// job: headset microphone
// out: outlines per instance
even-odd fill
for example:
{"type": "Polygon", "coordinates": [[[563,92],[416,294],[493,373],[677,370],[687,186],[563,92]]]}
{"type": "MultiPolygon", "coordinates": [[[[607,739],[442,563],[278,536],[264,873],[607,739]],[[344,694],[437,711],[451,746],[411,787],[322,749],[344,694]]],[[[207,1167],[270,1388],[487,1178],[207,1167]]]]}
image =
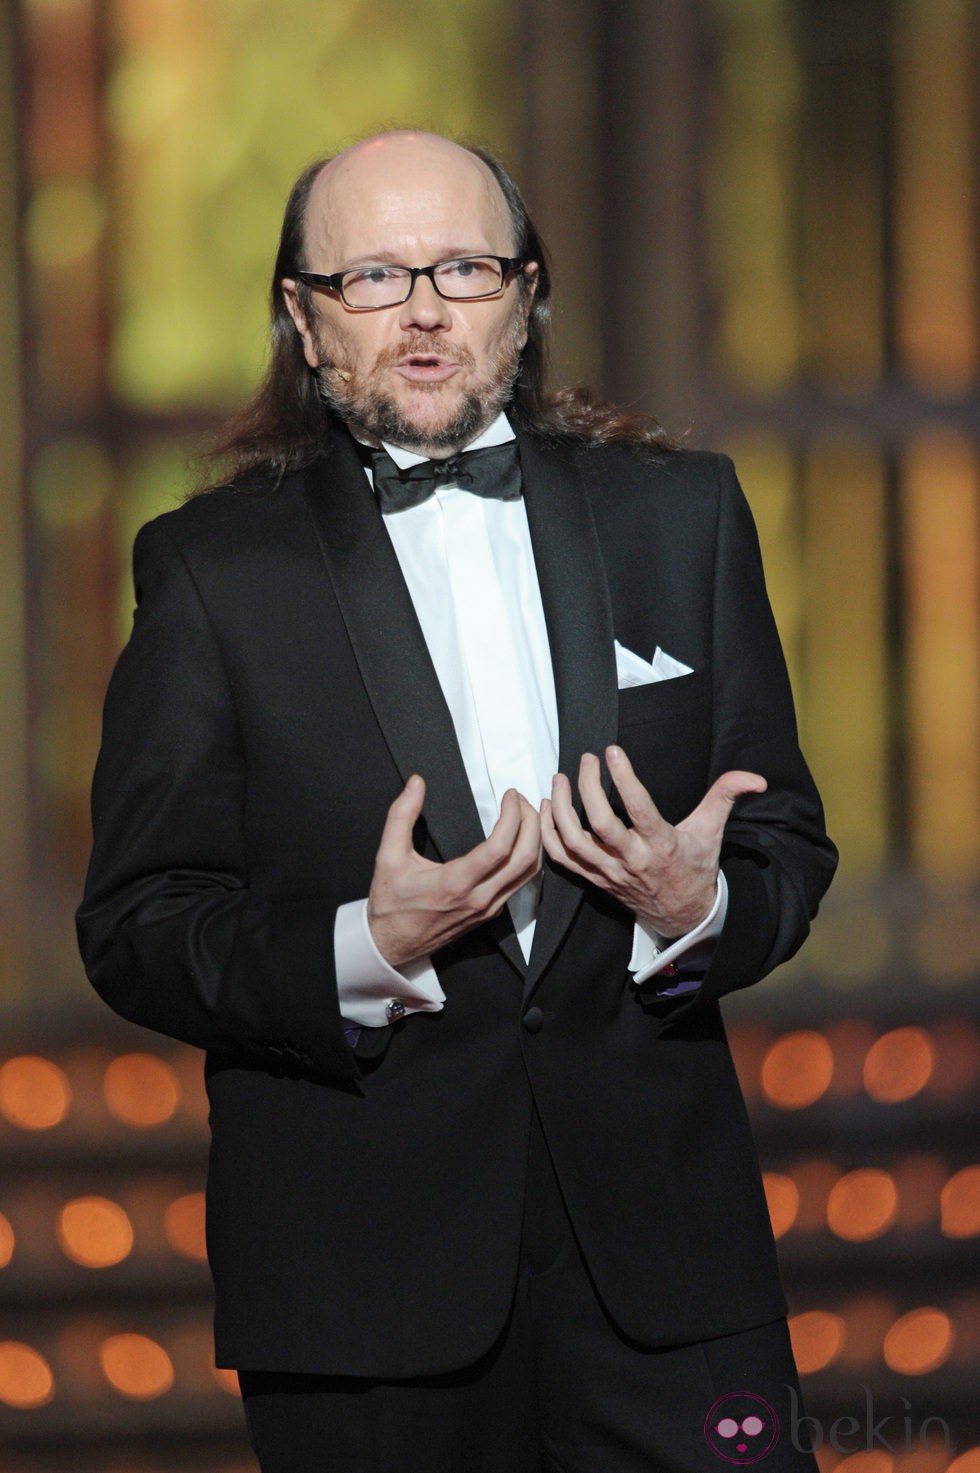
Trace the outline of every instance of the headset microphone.
{"type": "Polygon", "coordinates": [[[335,372],[346,383],[351,382],[352,374],[340,368],[326,360],[321,360],[317,365],[318,368],[328,368],[335,372]]]}

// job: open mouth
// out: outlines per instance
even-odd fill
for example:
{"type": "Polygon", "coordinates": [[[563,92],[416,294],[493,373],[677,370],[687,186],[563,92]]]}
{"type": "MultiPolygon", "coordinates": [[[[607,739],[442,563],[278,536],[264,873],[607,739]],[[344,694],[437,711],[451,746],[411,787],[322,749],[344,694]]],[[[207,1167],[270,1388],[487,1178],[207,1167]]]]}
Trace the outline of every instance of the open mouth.
{"type": "Polygon", "coordinates": [[[396,366],[396,370],[411,381],[422,382],[437,382],[447,378],[456,372],[458,365],[454,362],[438,355],[424,354],[413,354],[405,357],[396,366]]]}

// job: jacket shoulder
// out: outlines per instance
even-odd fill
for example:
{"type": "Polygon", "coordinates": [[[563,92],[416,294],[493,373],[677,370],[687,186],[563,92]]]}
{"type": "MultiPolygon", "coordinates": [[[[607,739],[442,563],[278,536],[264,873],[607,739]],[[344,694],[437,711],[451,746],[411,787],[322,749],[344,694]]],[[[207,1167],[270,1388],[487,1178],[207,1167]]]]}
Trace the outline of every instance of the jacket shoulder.
{"type": "Polygon", "coordinates": [[[142,526],[135,539],[134,556],[137,560],[157,549],[170,548],[187,558],[223,553],[232,557],[240,556],[243,551],[275,543],[287,530],[306,522],[306,505],[303,493],[304,479],[300,473],[275,481],[255,482],[244,488],[221,487],[193,495],[179,505],[156,516],[142,526]]]}
{"type": "Polygon", "coordinates": [[[558,445],[531,436],[535,453],[551,463],[555,470],[580,474],[594,498],[613,496],[619,491],[660,489],[664,494],[699,491],[716,495],[720,484],[735,480],[733,464],[727,455],[710,451],[679,448],[654,453],[636,450],[624,445],[611,445],[588,448],[558,445]]]}
{"type": "Polygon", "coordinates": [[[573,472],[584,490],[599,529],[622,522],[674,529],[676,535],[712,535],[719,517],[744,502],[732,462],[725,454],[699,450],[675,449],[656,455],[644,454],[619,446],[572,452],[566,463],[566,473],[573,472]]]}
{"type": "Polygon", "coordinates": [[[717,494],[719,484],[734,476],[734,469],[728,456],[716,452],[678,448],[654,455],[639,453],[624,446],[582,452],[580,467],[587,478],[604,488],[619,486],[644,488],[664,492],[717,494]]]}

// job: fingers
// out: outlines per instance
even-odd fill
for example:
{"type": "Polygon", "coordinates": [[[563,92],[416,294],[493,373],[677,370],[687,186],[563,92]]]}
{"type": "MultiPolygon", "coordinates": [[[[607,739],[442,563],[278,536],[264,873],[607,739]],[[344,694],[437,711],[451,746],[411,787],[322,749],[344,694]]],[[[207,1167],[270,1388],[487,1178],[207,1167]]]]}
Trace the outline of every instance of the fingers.
{"type": "Polygon", "coordinates": [[[556,774],[550,799],[541,804],[541,834],[544,850],[552,860],[617,897],[627,908],[657,918],[664,934],[681,934],[705,914],[705,899],[715,882],[722,836],[734,802],[743,794],[766,791],[766,780],[757,773],[730,771],[719,777],[692,813],[675,827],[662,816],[622,748],[614,745],[606,748],[606,761],[627,815],[626,824],[617,817],[602,787],[598,757],[585,753],[580,764],[579,789],[588,828],[580,820],[572,802],[572,789],[566,776],[556,774]]]}
{"type": "Polygon", "coordinates": [[[584,753],[580,761],[578,787],[584,811],[594,838],[607,848],[620,849],[628,838],[628,829],[614,813],[602,786],[600,765],[597,757],[590,753],[584,753]]]}
{"type": "Polygon", "coordinates": [[[422,811],[425,795],[425,781],[417,774],[412,774],[401,792],[389,807],[378,850],[378,858],[394,863],[414,851],[413,838],[414,827],[422,811]]]}
{"type": "Polygon", "coordinates": [[[735,799],[745,793],[766,791],[766,780],[754,772],[730,771],[718,778],[696,809],[675,828],[665,821],[620,746],[606,748],[606,761],[629,820],[626,824],[615,814],[602,787],[599,760],[589,752],[582,757],[577,781],[588,828],[576,813],[568,777],[555,775],[550,799],[542,802],[540,815],[516,789],[506,792],[492,833],[468,853],[441,865],[416,852],[412,835],[425,801],[425,782],[414,774],[387,811],[369,901],[369,922],[380,950],[395,966],[436,949],[501,911],[508,900],[541,869],[542,849],[557,863],[615,895],[631,910],[663,919],[663,934],[679,934],[703,914],[705,889],[713,884],[722,833],[735,799]]]}
{"type": "Polygon", "coordinates": [[[487,881],[488,901],[498,910],[526,883],[540,871],[542,864],[541,826],[539,813],[523,796],[514,794],[519,802],[520,821],[518,831],[506,861],[487,881]],[[494,892],[493,899],[489,901],[489,894],[494,892]]]}
{"type": "Polygon", "coordinates": [[[737,798],[748,793],[761,793],[767,791],[767,780],[759,774],[734,769],[723,774],[714,782],[697,807],[678,827],[686,831],[698,831],[705,835],[715,836],[719,839],[731,814],[732,807],[737,798]]]}
{"type": "Polygon", "coordinates": [[[642,836],[651,840],[665,837],[671,828],[661,816],[648,791],[638,778],[628,757],[621,747],[613,745],[606,748],[606,758],[610,774],[633,826],[642,836]]]}
{"type": "Polygon", "coordinates": [[[585,753],[580,762],[578,788],[590,832],[581,823],[573,805],[570,785],[562,775],[555,776],[548,813],[548,837],[553,845],[560,840],[567,855],[574,857],[589,873],[597,869],[609,871],[607,860],[629,862],[640,840],[651,842],[670,837],[672,831],[661,817],[647,791],[637,778],[624,752],[617,746],[607,749],[607,761],[632,825],[628,826],[615,814],[603,789],[599,759],[592,753],[585,753]]]}
{"type": "Polygon", "coordinates": [[[594,838],[584,829],[574,808],[569,780],[562,774],[556,774],[553,780],[551,798],[543,800],[541,808],[541,837],[543,848],[550,858],[585,879],[596,879],[598,866],[608,858],[594,838]]]}
{"type": "Polygon", "coordinates": [[[467,854],[449,862],[446,867],[447,877],[459,885],[463,892],[480,892],[479,903],[486,903],[486,897],[492,893],[498,895],[500,905],[539,870],[541,863],[540,817],[536,809],[517,790],[508,790],[502,801],[500,815],[489,836],[467,854]]]}
{"type": "Polygon", "coordinates": [[[422,807],[425,783],[414,775],[389,809],[378,851],[368,902],[368,922],[378,950],[395,967],[435,951],[501,911],[509,898],[541,868],[540,819],[535,809],[513,789],[504,795],[499,818],[489,836],[465,855],[441,864],[420,855],[412,845],[412,829],[422,807]]]}

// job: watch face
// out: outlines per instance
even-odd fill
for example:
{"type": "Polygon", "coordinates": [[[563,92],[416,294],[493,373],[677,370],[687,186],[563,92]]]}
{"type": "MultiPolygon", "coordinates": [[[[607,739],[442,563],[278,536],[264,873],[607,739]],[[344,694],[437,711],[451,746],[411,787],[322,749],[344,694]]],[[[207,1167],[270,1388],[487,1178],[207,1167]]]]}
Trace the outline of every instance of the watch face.
{"type": "Polygon", "coordinates": [[[762,1397],[754,1393],[740,1391],[729,1393],[719,1398],[710,1409],[704,1425],[705,1440],[713,1452],[721,1459],[732,1464],[747,1465],[761,1461],[772,1450],[779,1438],[779,1420],[773,1407],[762,1397]]]}

